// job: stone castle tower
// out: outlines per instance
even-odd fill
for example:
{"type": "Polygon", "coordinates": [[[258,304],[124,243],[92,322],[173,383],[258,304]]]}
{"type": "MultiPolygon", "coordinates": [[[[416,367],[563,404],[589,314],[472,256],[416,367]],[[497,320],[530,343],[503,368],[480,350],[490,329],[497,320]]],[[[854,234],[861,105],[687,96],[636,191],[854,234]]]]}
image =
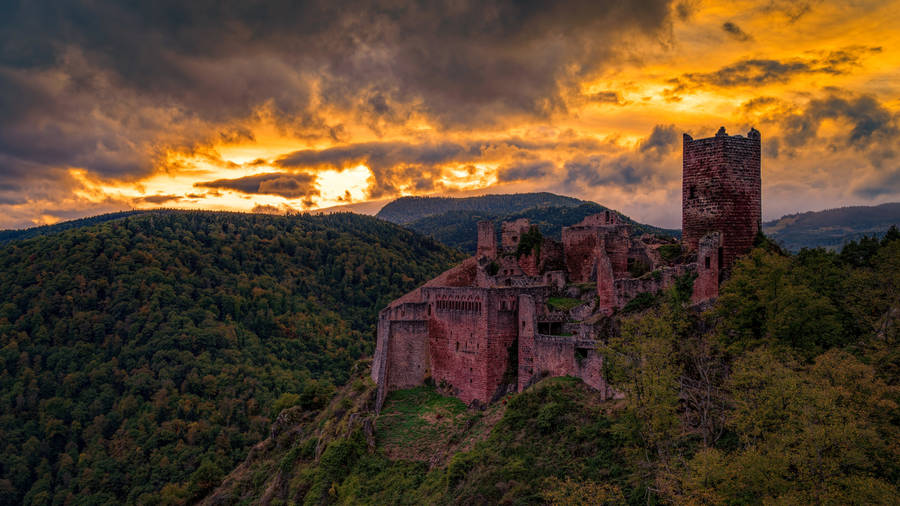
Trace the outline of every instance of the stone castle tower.
{"type": "Polygon", "coordinates": [[[686,133],[683,137],[682,242],[686,249],[696,251],[703,248],[703,237],[713,233],[719,233],[717,251],[711,260],[721,275],[729,272],[737,257],[751,250],[755,238],[761,227],[761,134],[753,127],[745,137],[739,135],[729,136],[722,126],[714,137],[695,140],[686,133]]]}

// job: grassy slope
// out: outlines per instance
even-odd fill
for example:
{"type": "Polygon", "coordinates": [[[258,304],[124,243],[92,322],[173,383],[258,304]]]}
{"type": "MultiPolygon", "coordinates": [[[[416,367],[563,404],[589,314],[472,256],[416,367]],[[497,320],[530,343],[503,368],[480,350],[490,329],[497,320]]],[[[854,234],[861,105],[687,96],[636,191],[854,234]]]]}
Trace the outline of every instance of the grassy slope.
{"type": "Polygon", "coordinates": [[[610,431],[615,404],[600,401],[599,394],[573,378],[548,378],[520,394],[515,394],[483,412],[469,410],[454,398],[441,397],[429,386],[392,393],[377,418],[371,411],[374,386],[364,373],[354,377],[325,410],[260,444],[243,466],[231,474],[219,489],[204,501],[208,504],[247,504],[269,499],[275,504],[493,504],[503,502],[522,504],[543,504],[547,493],[559,487],[559,480],[567,476],[576,478],[582,483],[605,483],[626,489],[624,460],[615,450],[618,440],[610,431]],[[367,440],[364,420],[374,421],[374,436],[367,440]],[[318,463],[313,448],[320,448],[318,463]]]}

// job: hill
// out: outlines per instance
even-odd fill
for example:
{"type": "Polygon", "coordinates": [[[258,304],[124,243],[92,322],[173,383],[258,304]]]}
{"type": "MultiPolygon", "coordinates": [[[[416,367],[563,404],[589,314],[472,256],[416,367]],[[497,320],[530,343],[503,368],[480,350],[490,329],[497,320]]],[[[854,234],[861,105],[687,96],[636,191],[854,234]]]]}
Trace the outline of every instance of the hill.
{"type": "MultiPolygon", "coordinates": [[[[496,222],[526,218],[533,224],[537,225],[543,235],[557,240],[561,239],[562,227],[573,225],[581,221],[586,217],[607,210],[604,206],[591,202],[584,202],[575,206],[557,207],[535,207],[507,214],[460,210],[424,217],[404,225],[422,234],[430,236],[446,245],[457,248],[466,253],[474,254],[477,246],[477,222],[483,220],[492,220],[496,222]]],[[[653,234],[680,237],[680,230],[664,229],[638,223],[625,216],[625,221],[633,225],[639,230],[653,234]]]]}
{"type": "Polygon", "coordinates": [[[571,197],[561,196],[550,193],[502,194],[462,198],[440,197],[403,197],[386,204],[375,216],[393,223],[404,225],[412,223],[423,218],[450,212],[469,211],[492,215],[501,216],[524,211],[528,209],[539,207],[572,207],[577,206],[585,202],[571,197]]]}
{"type": "Polygon", "coordinates": [[[165,213],[170,211],[162,210],[150,211],[136,210],[104,214],[90,217],[67,221],[51,225],[45,225],[18,230],[14,229],[6,230],[0,230],[0,245],[11,241],[30,238],[58,233],[64,231],[102,223],[104,222],[147,213],[151,212],[156,213],[165,213]]]}
{"type": "Polygon", "coordinates": [[[157,503],[165,493],[189,501],[205,492],[205,479],[242,461],[251,447],[267,435],[271,419],[283,406],[298,404],[313,410],[329,400],[335,385],[343,385],[355,360],[373,351],[376,313],[384,305],[460,260],[460,255],[429,239],[378,219],[349,214],[286,217],[229,213],[169,212],[126,217],[46,236],[12,242],[0,248],[0,504],[101,503],[157,503]]]}
{"type": "Polygon", "coordinates": [[[900,203],[889,203],[876,206],[856,206],[787,215],[780,218],[763,224],[763,232],[792,252],[805,248],[825,247],[831,249],[838,249],[849,242],[865,236],[881,237],[891,225],[900,226],[900,203]]]}
{"type": "Polygon", "coordinates": [[[623,399],[605,399],[575,378],[546,378],[479,411],[441,393],[440,384],[390,392],[381,413],[373,412],[374,388],[365,362],[357,364],[351,379],[322,410],[296,405],[283,410],[271,428],[270,437],[256,445],[247,460],[223,479],[210,472],[204,504],[683,504],[894,504],[900,491],[900,325],[900,233],[892,229],[881,242],[869,239],[848,245],[840,254],[817,249],[787,256],[769,242],[739,261],[716,303],[703,312],[689,306],[680,290],[658,295],[643,309],[616,314],[606,323],[598,347],[604,357],[604,373],[623,399]]]}

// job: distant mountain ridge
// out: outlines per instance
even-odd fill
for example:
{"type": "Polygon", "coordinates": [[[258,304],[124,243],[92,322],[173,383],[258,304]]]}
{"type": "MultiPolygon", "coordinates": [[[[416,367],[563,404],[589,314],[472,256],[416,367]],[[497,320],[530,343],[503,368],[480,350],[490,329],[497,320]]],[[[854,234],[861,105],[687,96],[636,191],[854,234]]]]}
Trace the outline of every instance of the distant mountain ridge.
{"type": "Polygon", "coordinates": [[[824,247],[830,249],[836,249],[849,242],[865,236],[882,236],[892,224],[900,226],[900,203],[887,203],[875,206],[853,206],[787,215],[775,220],[763,223],[763,232],[792,252],[805,248],[824,247]]]}
{"type": "Polygon", "coordinates": [[[401,197],[387,204],[375,216],[397,224],[406,225],[426,217],[442,214],[453,211],[474,211],[494,215],[504,215],[519,212],[538,207],[574,207],[587,202],[573,197],[562,196],[547,192],[538,193],[502,194],[460,198],[448,197],[401,197]]]}
{"type": "MultiPolygon", "coordinates": [[[[585,217],[610,210],[606,207],[592,202],[584,202],[577,206],[569,207],[536,207],[507,214],[497,214],[475,211],[450,211],[442,214],[425,217],[405,225],[408,228],[467,253],[474,254],[477,244],[476,230],[478,221],[491,220],[495,223],[525,218],[538,227],[543,235],[560,241],[562,228],[581,222],[585,217]]],[[[636,222],[626,216],[624,220],[643,232],[676,237],[680,237],[680,230],[665,229],[636,222]]]]}

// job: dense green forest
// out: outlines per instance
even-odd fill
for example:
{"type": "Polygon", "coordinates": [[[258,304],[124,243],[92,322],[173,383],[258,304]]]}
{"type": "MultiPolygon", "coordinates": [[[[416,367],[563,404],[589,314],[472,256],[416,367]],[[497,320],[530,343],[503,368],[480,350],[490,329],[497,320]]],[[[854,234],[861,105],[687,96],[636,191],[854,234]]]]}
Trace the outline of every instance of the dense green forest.
{"type": "Polygon", "coordinates": [[[12,242],[0,248],[0,504],[98,504],[191,502],[246,456],[249,448],[267,435],[272,418],[287,404],[313,409],[330,399],[335,387],[344,383],[355,360],[372,352],[377,311],[393,299],[459,261],[460,254],[422,236],[377,219],[348,214],[286,217],[227,213],[171,212],[128,217],[47,236],[12,242]]]}
{"type": "Polygon", "coordinates": [[[900,203],[889,203],[876,206],[854,206],[818,211],[813,211],[783,216],[777,220],[763,223],[763,230],[771,238],[791,251],[795,252],[805,248],[823,247],[831,249],[838,249],[851,241],[857,241],[864,237],[881,236],[893,225],[900,223],[900,203]]]}
{"type": "Polygon", "coordinates": [[[132,210],[105,214],[73,220],[61,222],[56,224],[39,226],[23,229],[18,229],[0,230],[0,245],[11,241],[31,238],[46,235],[55,234],[64,231],[83,227],[132,216],[149,213],[164,214],[173,211],[161,210],[148,211],[138,210],[132,210]]]}
{"type": "Polygon", "coordinates": [[[625,398],[605,401],[575,378],[548,378],[481,411],[466,408],[459,400],[441,396],[430,385],[391,393],[380,415],[371,411],[374,386],[364,372],[356,375],[321,412],[298,406],[288,409],[259,450],[206,499],[207,504],[238,504],[263,500],[278,504],[837,504],[896,504],[900,483],[900,235],[894,227],[882,240],[868,238],[848,244],[840,253],[818,249],[788,255],[762,237],[757,248],[739,262],[715,304],[701,312],[689,305],[690,286],[680,285],[660,295],[644,311],[616,314],[600,348],[606,358],[606,375],[625,398]]]}
{"type": "Polygon", "coordinates": [[[505,215],[518,212],[537,207],[574,207],[586,202],[572,197],[542,192],[540,193],[505,194],[488,195],[461,198],[445,197],[405,197],[399,198],[387,204],[377,213],[376,217],[395,223],[405,225],[426,217],[459,211],[470,211],[492,215],[505,215]]]}
{"type": "MultiPolygon", "coordinates": [[[[493,220],[499,234],[500,221],[505,221],[526,218],[533,224],[537,225],[542,235],[560,241],[562,228],[578,223],[586,217],[609,209],[593,202],[585,202],[574,206],[556,207],[534,207],[519,211],[508,213],[462,210],[450,211],[418,219],[403,226],[432,237],[445,244],[459,249],[464,252],[474,255],[477,245],[477,222],[484,220],[493,220]]],[[[648,233],[676,237],[680,237],[680,230],[664,229],[638,223],[625,216],[625,221],[631,224],[638,230],[648,233]]]]}

